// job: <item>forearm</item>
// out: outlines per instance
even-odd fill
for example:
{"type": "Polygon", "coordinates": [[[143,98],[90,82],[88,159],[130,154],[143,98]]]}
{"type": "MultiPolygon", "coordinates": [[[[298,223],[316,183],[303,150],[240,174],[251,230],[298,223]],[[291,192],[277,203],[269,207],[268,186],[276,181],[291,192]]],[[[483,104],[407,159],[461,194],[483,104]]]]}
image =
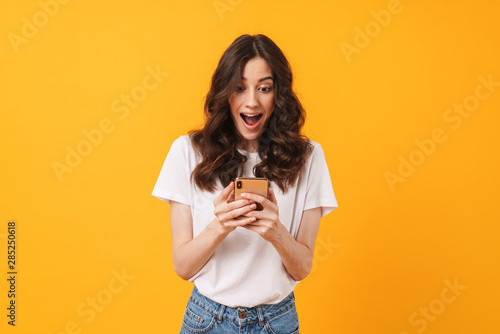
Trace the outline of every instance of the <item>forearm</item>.
{"type": "Polygon", "coordinates": [[[174,250],[173,262],[175,271],[179,276],[185,280],[187,280],[195,274],[206,264],[217,248],[227,235],[229,232],[223,230],[218,227],[214,218],[198,236],[183,244],[178,246],[176,250],[174,250]]]}
{"type": "Polygon", "coordinates": [[[280,236],[272,242],[273,245],[278,252],[282,260],[284,266],[289,275],[296,281],[300,281],[307,277],[312,268],[313,258],[313,253],[308,247],[296,241],[282,223],[280,225],[280,236]]]}

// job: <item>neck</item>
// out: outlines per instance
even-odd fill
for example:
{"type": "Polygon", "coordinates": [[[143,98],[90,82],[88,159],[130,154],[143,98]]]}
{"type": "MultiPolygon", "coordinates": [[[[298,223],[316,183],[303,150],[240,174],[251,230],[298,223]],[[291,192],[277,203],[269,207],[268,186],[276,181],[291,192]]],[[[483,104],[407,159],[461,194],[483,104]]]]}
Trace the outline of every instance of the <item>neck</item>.
{"type": "Polygon", "coordinates": [[[245,140],[241,143],[237,147],[251,153],[255,153],[258,152],[258,142],[256,139],[251,141],[245,140]]]}

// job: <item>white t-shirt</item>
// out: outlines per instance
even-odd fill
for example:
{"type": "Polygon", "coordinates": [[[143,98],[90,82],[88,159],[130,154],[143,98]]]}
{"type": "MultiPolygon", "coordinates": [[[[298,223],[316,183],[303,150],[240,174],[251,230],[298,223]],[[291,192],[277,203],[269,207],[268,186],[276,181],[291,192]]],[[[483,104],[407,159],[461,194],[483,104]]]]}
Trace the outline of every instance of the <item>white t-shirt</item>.
{"type": "MultiPolygon", "coordinates": [[[[286,271],[279,254],[271,243],[262,238],[259,234],[242,227],[238,227],[228,234],[202,269],[189,279],[203,295],[217,302],[232,307],[253,307],[260,304],[273,304],[278,303],[291,293],[297,283],[286,271]]],[[[202,191],[189,181],[191,173],[200,160],[192,147],[190,136],[184,135],[174,141],[166,158],[155,186],[152,195],[170,204],[170,201],[176,201],[190,206],[193,220],[193,239],[215,218],[213,201],[224,188],[217,180],[217,190],[212,193],[202,191]]],[[[295,239],[296,237],[304,210],[321,207],[323,216],[337,208],[337,204],[323,150],[320,144],[310,141],[314,148],[299,176],[294,187],[290,187],[284,195],[274,182],[269,182],[275,193],[279,208],[279,219],[295,239]]],[[[254,176],[251,168],[261,160],[257,153],[238,150],[248,156],[242,176],[254,176]]]]}

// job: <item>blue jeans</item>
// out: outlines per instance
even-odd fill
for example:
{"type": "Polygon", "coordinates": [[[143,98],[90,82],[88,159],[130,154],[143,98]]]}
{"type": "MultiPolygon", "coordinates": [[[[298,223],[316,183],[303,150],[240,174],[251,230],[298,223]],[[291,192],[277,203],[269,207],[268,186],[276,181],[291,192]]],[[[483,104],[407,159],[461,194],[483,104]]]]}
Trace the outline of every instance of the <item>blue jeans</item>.
{"type": "Polygon", "coordinates": [[[195,286],[193,289],[184,314],[182,326],[180,334],[201,333],[207,333],[211,334],[224,333],[255,334],[263,333],[270,334],[299,334],[299,323],[295,305],[295,299],[293,291],[283,300],[279,303],[275,304],[262,304],[251,308],[245,307],[229,307],[214,301],[202,295],[195,286]]]}

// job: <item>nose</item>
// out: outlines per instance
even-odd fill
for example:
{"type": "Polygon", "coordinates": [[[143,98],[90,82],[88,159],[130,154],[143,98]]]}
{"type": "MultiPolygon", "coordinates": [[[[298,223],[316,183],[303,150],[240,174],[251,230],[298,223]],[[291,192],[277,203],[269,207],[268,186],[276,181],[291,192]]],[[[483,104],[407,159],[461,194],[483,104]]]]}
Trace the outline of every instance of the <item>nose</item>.
{"type": "Polygon", "coordinates": [[[259,103],[256,94],[256,92],[252,90],[251,89],[247,95],[246,106],[246,107],[251,108],[255,108],[259,106],[259,103]]]}

